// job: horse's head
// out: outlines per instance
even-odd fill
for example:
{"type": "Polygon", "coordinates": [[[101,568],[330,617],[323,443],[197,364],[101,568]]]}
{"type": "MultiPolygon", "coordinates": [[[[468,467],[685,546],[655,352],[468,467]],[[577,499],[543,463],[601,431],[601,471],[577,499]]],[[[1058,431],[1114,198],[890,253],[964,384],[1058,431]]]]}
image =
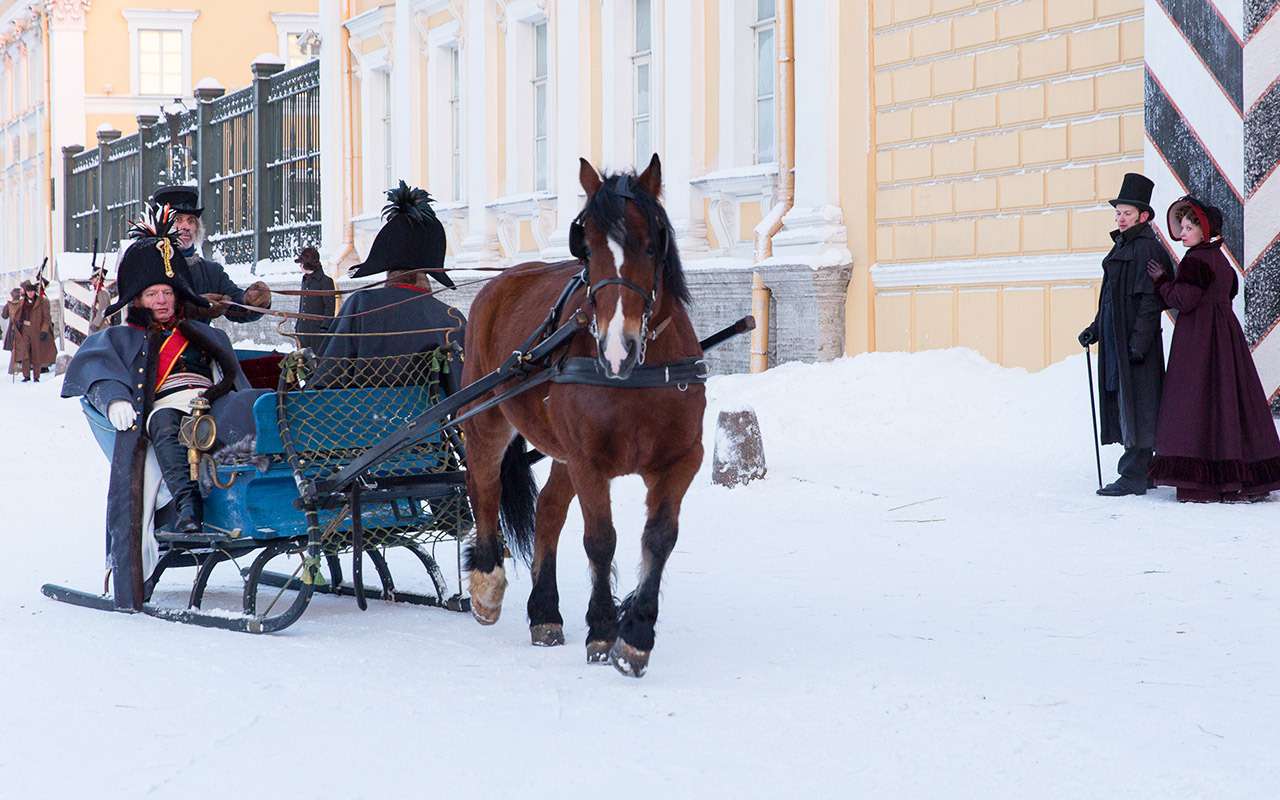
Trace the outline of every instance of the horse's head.
{"type": "Polygon", "coordinates": [[[688,293],[674,241],[670,222],[658,199],[661,192],[661,165],[656,153],[642,174],[626,173],[600,175],[586,159],[580,159],[580,182],[587,195],[586,205],[571,229],[570,246],[572,253],[585,262],[588,282],[588,305],[600,363],[608,378],[626,379],[637,364],[643,364],[650,324],[667,298],[688,304],[688,293]]]}

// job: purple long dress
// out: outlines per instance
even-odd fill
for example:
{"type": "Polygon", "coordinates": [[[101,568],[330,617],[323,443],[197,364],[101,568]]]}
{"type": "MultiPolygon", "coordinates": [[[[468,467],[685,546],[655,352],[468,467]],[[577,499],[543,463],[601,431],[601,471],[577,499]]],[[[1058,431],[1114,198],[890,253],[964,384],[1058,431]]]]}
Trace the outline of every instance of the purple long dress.
{"type": "Polygon", "coordinates": [[[1179,499],[1212,500],[1255,497],[1280,488],[1280,440],[1247,342],[1230,302],[1237,292],[1237,276],[1222,253],[1220,239],[1190,247],[1179,265],[1175,280],[1157,280],[1156,289],[1167,305],[1179,312],[1172,339],[1156,436],[1156,456],[1149,471],[1154,482],[1179,488],[1179,499]]]}

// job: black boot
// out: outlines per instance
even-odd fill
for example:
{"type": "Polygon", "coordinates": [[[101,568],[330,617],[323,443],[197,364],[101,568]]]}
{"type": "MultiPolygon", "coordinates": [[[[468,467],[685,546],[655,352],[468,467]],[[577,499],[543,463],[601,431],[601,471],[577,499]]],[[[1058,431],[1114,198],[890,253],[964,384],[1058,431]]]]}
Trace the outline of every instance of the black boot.
{"type": "Polygon", "coordinates": [[[198,487],[191,479],[187,459],[187,448],[179,441],[178,432],[184,415],[175,409],[163,409],[152,414],[148,431],[165,483],[173,496],[177,517],[174,527],[175,531],[183,533],[199,532],[202,528],[202,503],[198,487]]]}

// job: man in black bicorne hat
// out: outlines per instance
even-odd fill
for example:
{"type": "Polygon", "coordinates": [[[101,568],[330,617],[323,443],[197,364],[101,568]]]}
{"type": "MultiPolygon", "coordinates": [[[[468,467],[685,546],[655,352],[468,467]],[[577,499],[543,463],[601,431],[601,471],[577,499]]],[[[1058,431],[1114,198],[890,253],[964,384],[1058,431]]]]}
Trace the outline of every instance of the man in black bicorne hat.
{"type": "MultiPolygon", "coordinates": [[[[342,306],[322,354],[327,357],[366,357],[404,355],[455,345],[461,350],[466,319],[458,310],[433,297],[428,275],[450,288],[455,285],[443,268],[446,249],[445,230],[432,210],[428,193],[400,182],[398,188],[387,191],[388,203],[383,210],[385,222],[371,246],[368,259],[350,270],[352,278],[388,272],[386,286],[353,292],[342,306]]],[[[456,378],[458,369],[450,372],[456,378]]]]}
{"type": "Polygon", "coordinates": [[[1082,347],[1098,343],[1098,382],[1100,393],[1101,443],[1123,443],[1125,450],[1118,464],[1119,478],[1096,492],[1104,496],[1144,495],[1149,486],[1148,471],[1152,458],[1164,373],[1164,357],[1160,315],[1163,306],[1145,266],[1155,259],[1171,279],[1173,271],[1169,255],[1150,226],[1153,183],[1142,174],[1126,173],[1118,196],[1109,202],[1115,209],[1116,230],[1110,232],[1114,245],[1103,261],[1103,279],[1096,318],[1078,337],[1082,347]]]}
{"type": "Polygon", "coordinates": [[[154,192],[152,198],[155,203],[169,206],[176,214],[173,224],[188,273],[188,282],[197,294],[204,296],[212,304],[209,309],[190,308],[193,315],[203,319],[211,319],[224,315],[231,322],[243,323],[258,320],[262,315],[245,309],[228,306],[226,301],[261,308],[269,308],[271,303],[271,291],[263,281],[256,281],[243,291],[231,281],[222,265],[200,255],[200,246],[204,238],[204,229],[198,191],[193,186],[179,185],[162,187],[154,192]]]}
{"type": "Polygon", "coordinates": [[[226,333],[204,323],[184,318],[187,307],[207,308],[210,303],[192,289],[183,270],[170,210],[152,205],[146,220],[133,224],[135,241],[122,255],[118,269],[119,298],[105,312],[108,317],[127,307],[125,324],[110,326],[87,337],[69,364],[61,391],[62,397],[82,397],[115,428],[107,504],[108,567],[112,567],[117,607],[141,608],[143,583],[154,565],[155,547],[152,532],[160,482],[166,485],[174,501],[175,531],[201,531],[202,506],[198,487],[190,478],[186,448],[177,438],[182,419],[191,412],[192,401],[201,397],[213,403],[215,417],[228,391],[249,388],[226,333]]]}

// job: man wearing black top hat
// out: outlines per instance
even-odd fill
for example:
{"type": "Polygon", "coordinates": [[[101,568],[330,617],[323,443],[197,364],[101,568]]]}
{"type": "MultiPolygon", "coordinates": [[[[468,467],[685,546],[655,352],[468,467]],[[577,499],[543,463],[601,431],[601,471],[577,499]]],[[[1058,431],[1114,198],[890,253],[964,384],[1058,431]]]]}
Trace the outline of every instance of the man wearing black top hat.
{"type": "Polygon", "coordinates": [[[1148,469],[1151,463],[1164,373],[1164,358],[1160,315],[1163,306],[1145,266],[1154,259],[1171,279],[1173,275],[1171,259],[1149,224],[1154,212],[1149,204],[1154,184],[1146,177],[1136,173],[1125,174],[1119,195],[1109,203],[1115,208],[1116,229],[1110,233],[1114,246],[1103,261],[1103,279],[1096,318],[1078,337],[1082,347],[1098,343],[1101,443],[1123,443],[1125,450],[1118,463],[1119,478],[1096,492],[1104,496],[1144,495],[1149,486],[1148,469]]]}
{"type": "Polygon", "coordinates": [[[231,281],[222,265],[200,255],[200,247],[204,234],[198,192],[195,187],[180,185],[161,187],[154,192],[153,201],[160,205],[169,205],[177,215],[173,224],[188,271],[188,282],[195,292],[211,302],[211,309],[191,310],[202,318],[209,319],[224,315],[230,321],[240,323],[250,322],[260,319],[263,314],[228,305],[226,301],[261,308],[270,308],[271,291],[264,282],[258,280],[242,291],[231,281]]]}
{"type": "MultiPolygon", "coordinates": [[[[427,274],[449,288],[455,285],[443,268],[446,249],[445,231],[432,210],[428,193],[418,188],[410,189],[402,180],[398,188],[387,191],[388,203],[383,210],[385,222],[371,246],[368,259],[351,270],[351,278],[388,272],[387,285],[353,292],[342,306],[322,354],[327,357],[364,357],[406,355],[454,345],[461,351],[466,320],[458,310],[433,297],[427,274]]],[[[449,372],[455,379],[459,369],[449,372]]]]}

